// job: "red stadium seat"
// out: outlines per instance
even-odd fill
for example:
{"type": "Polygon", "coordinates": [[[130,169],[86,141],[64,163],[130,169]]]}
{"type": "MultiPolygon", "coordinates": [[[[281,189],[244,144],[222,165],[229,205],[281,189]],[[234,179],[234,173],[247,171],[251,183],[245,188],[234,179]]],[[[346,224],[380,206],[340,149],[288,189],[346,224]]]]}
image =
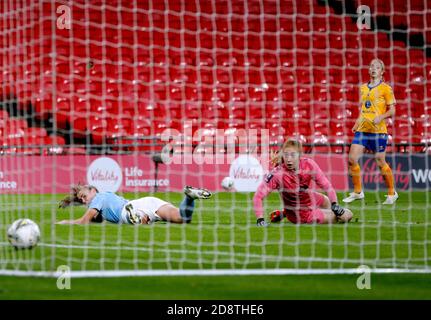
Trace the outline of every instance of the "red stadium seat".
{"type": "Polygon", "coordinates": [[[413,33],[416,32],[421,32],[425,29],[426,17],[423,13],[418,14],[410,13],[408,16],[408,20],[407,18],[409,28],[413,33]]]}
{"type": "Polygon", "coordinates": [[[43,153],[43,148],[37,147],[37,145],[41,145],[43,144],[38,142],[37,138],[27,137],[13,137],[11,138],[6,138],[0,139],[0,153],[5,154],[10,154],[33,155],[39,155],[43,153]]]}
{"type": "Polygon", "coordinates": [[[312,79],[311,78],[311,70],[308,68],[298,68],[296,72],[297,80],[298,83],[303,84],[310,84],[312,79]]]}
{"type": "Polygon", "coordinates": [[[5,122],[9,119],[9,114],[7,110],[1,109],[0,110],[0,127],[4,127],[5,122]]]}
{"type": "Polygon", "coordinates": [[[289,68],[281,67],[279,71],[280,76],[280,80],[282,84],[286,84],[291,85],[295,83],[296,79],[296,75],[293,71],[288,69],[289,68]]]}
{"type": "Polygon", "coordinates": [[[264,74],[263,70],[259,69],[250,68],[248,74],[248,80],[250,84],[254,84],[261,85],[263,82],[264,84],[263,72],[264,74]]]}
{"type": "Polygon", "coordinates": [[[412,49],[407,51],[408,55],[408,58],[410,62],[410,64],[413,64],[418,66],[422,66],[425,64],[426,60],[426,58],[423,50],[416,49],[412,50],[412,49]]]}
{"type": "MultiPolygon", "coordinates": [[[[307,52],[299,51],[297,51],[296,54],[296,62],[298,66],[305,67],[309,67],[311,64],[311,56],[307,50],[307,52]]],[[[309,46],[309,45],[306,46],[306,47],[308,51],[309,46]]]]}
{"type": "Polygon", "coordinates": [[[232,100],[235,101],[241,101],[243,102],[247,100],[247,92],[245,88],[243,87],[236,87],[233,89],[233,93],[232,100]]]}
{"type": "MultiPolygon", "coordinates": [[[[345,120],[355,118],[355,113],[351,110],[353,109],[343,104],[332,104],[329,110],[330,112],[330,117],[332,120],[345,121],[345,120]]],[[[359,107],[356,108],[359,109],[359,107]]]]}
{"type": "MultiPolygon", "coordinates": [[[[266,114],[264,106],[260,104],[251,104],[249,108],[248,119],[251,120],[265,119],[266,114]]],[[[269,117],[269,114],[268,115],[269,117]]]]}
{"type": "Polygon", "coordinates": [[[408,64],[407,51],[409,51],[402,48],[400,48],[394,47],[392,51],[393,61],[398,65],[406,65],[408,64]]]}
{"type": "Polygon", "coordinates": [[[73,130],[75,138],[79,138],[86,137],[86,135],[94,131],[95,129],[100,128],[106,128],[107,126],[107,119],[96,116],[91,116],[89,117],[80,118],[78,117],[74,119],[73,118],[71,125],[74,131],[73,130]]]}
{"type": "Polygon", "coordinates": [[[391,67],[389,72],[391,76],[391,77],[396,84],[399,83],[401,84],[406,83],[407,77],[407,70],[406,66],[400,66],[396,65],[396,66],[391,67]]]}
{"type": "Polygon", "coordinates": [[[286,67],[292,67],[295,63],[295,57],[293,52],[280,52],[279,56],[278,57],[281,66],[286,67]]]}
{"type": "Polygon", "coordinates": [[[248,96],[250,101],[255,102],[260,102],[265,101],[265,96],[264,92],[261,87],[250,87],[248,91],[248,96]]]}
{"type": "Polygon", "coordinates": [[[136,133],[145,131],[146,129],[151,128],[152,123],[149,117],[148,117],[144,115],[136,115],[138,116],[134,116],[132,120],[131,118],[130,124],[129,126],[125,128],[128,133],[132,135],[136,133]]]}
{"type": "Polygon", "coordinates": [[[322,102],[327,101],[330,99],[329,88],[325,86],[319,86],[315,85],[313,89],[313,100],[316,101],[322,102]]]}
{"type": "Polygon", "coordinates": [[[21,127],[16,127],[6,126],[8,127],[4,127],[0,128],[0,137],[2,137],[4,139],[8,139],[21,138],[25,136],[25,129],[21,127]]]}

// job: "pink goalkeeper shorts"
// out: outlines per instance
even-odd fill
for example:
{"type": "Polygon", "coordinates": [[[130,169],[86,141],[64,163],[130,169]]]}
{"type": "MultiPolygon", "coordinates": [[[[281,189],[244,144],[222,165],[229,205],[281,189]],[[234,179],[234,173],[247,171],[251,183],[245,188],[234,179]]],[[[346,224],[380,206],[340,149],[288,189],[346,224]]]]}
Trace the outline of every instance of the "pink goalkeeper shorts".
{"type": "Polygon", "coordinates": [[[284,214],[290,222],[297,224],[297,223],[308,224],[316,223],[320,224],[324,222],[325,215],[319,207],[324,203],[325,198],[323,194],[317,192],[313,192],[312,196],[313,198],[313,202],[316,206],[312,209],[308,210],[300,210],[296,211],[288,210],[284,209],[284,214]]]}

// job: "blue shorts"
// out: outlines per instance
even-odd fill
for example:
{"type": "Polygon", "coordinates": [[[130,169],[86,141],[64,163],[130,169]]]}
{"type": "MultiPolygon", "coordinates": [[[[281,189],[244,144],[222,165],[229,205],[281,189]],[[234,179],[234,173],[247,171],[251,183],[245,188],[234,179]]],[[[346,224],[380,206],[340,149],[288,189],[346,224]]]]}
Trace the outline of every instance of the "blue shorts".
{"type": "Polygon", "coordinates": [[[359,132],[355,132],[354,138],[352,142],[352,144],[356,144],[364,146],[367,149],[374,152],[384,152],[386,148],[387,145],[388,135],[383,133],[373,133],[359,132]]]}

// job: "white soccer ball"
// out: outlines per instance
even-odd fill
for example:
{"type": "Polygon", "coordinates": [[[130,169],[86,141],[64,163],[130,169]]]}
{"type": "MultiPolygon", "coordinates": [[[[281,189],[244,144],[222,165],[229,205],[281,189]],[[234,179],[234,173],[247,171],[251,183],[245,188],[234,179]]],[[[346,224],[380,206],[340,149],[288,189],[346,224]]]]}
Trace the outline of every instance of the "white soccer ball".
{"type": "Polygon", "coordinates": [[[224,189],[227,190],[231,190],[233,188],[234,184],[234,180],[230,177],[228,176],[223,179],[221,184],[224,189]]]}
{"type": "Polygon", "coordinates": [[[18,219],[12,223],[12,225],[8,228],[7,233],[8,240],[11,244],[11,245],[17,249],[30,249],[36,246],[40,239],[40,230],[38,225],[33,221],[29,219],[18,219]]]}

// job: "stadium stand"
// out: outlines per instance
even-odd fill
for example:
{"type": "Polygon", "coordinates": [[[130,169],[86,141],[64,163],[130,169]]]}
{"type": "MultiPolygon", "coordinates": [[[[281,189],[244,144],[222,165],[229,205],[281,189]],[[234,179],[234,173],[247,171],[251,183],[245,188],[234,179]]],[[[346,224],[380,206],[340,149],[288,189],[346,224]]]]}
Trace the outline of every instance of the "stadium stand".
{"type": "Polygon", "coordinates": [[[73,22],[70,29],[59,29],[52,18],[59,17],[52,2],[17,1],[13,11],[3,2],[0,39],[3,64],[1,76],[1,99],[3,108],[0,118],[1,143],[3,152],[39,153],[43,145],[51,146],[46,152],[93,152],[100,147],[111,152],[139,151],[152,152],[160,150],[157,138],[164,129],[173,128],[182,131],[183,120],[191,120],[194,130],[206,127],[206,134],[214,134],[216,128],[270,128],[271,143],[276,144],[287,134],[300,135],[304,143],[315,145],[315,152],[344,152],[351,139],[350,129],[357,115],[358,85],[368,80],[367,67],[372,57],[381,57],[387,65],[386,81],[393,84],[398,107],[395,125],[389,128],[395,151],[426,151],[425,145],[430,142],[429,119],[431,88],[427,81],[431,75],[430,60],[425,50],[431,43],[429,29],[430,13],[422,1],[413,0],[385,2],[371,0],[347,1],[341,13],[338,1],[307,0],[296,3],[290,0],[272,1],[193,1],[181,3],[175,1],[127,2],[115,0],[97,1],[74,1],[72,8],[73,22]],[[374,29],[357,31],[355,12],[349,12],[348,8],[367,4],[373,11],[374,29]],[[422,36],[423,47],[411,46],[409,35],[422,36]],[[409,36],[402,39],[394,36],[403,29],[409,36]],[[382,19],[389,20],[389,30],[382,30],[382,19]],[[106,4],[102,15],[99,7],[106,4]],[[17,49],[9,51],[6,44],[17,49]],[[27,19],[18,18],[24,13],[27,19]]]}

